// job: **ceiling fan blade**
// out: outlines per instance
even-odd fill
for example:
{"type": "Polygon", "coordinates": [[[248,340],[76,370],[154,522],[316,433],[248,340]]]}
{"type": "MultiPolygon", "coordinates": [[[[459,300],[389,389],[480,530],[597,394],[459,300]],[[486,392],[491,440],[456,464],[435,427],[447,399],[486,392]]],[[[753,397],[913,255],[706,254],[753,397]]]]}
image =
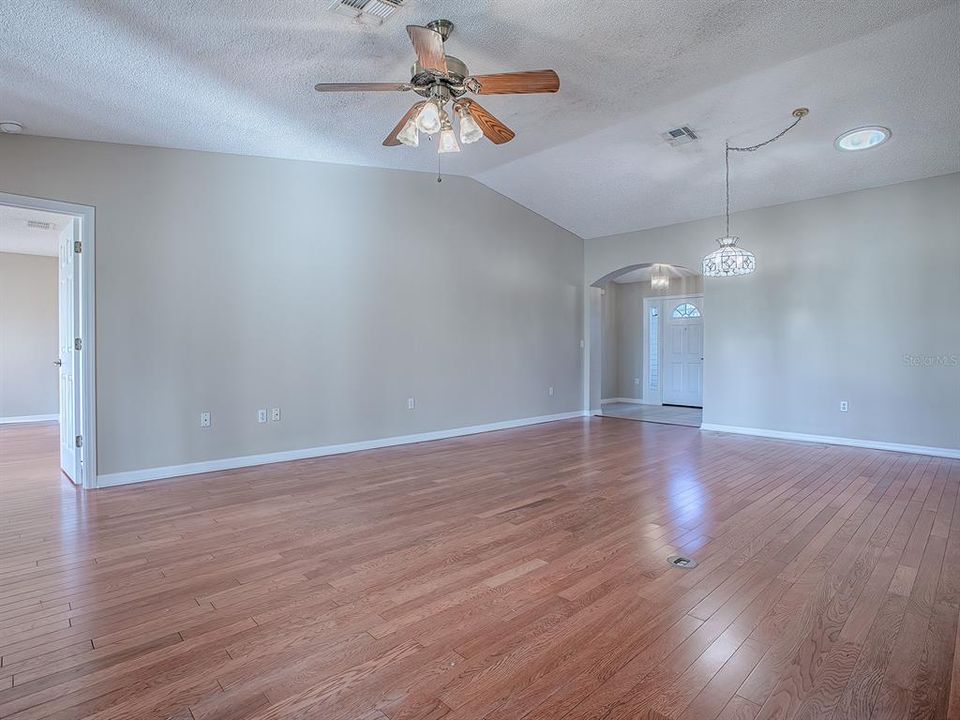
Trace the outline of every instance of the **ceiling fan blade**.
{"type": "Polygon", "coordinates": [[[448,74],[443,38],[438,32],[426,27],[408,25],[407,30],[417,55],[420,66],[426,70],[432,70],[444,74],[448,74]]]}
{"type": "Polygon", "coordinates": [[[554,93],[558,91],[560,86],[559,77],[555,71],[549,70],[527,71],[473,76],[466,79],[465,83],[470,90],[480,95],[497,94],[513,94],[554,93]]]}
{"type": "Polygon", "coordinates": [[[319,83],[315,85],[315,90],[319,92],[349,92],[372,91],[406,91],[411,89],[410,83],[319,83]]]}
{"type": "Polygon", "coordinates": [[[470,113],[476,121],[485,136],[492,142],[499,145],[510,141],[515,137],[515,133],[508,127],[484,108],[474,101],[470,100],[461,100],[459,102],[468,108],[470,113]]]}
{"type": "Polygon", "coordinates": [[[383,142],[383,146],[396,146],[401,144],[397,137],[403,128],[407,121],[414,117],[426,101],[421,101],[413,105],[388,135],[383,142]]]}

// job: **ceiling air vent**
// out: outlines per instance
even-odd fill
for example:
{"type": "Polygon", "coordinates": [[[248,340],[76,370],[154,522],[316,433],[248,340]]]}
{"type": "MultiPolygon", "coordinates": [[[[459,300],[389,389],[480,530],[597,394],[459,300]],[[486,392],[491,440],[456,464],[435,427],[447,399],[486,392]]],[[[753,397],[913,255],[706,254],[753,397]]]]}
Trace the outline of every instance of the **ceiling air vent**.
{"type": "Polygon", "coordinates": [[[336,0],[329,8],[341,14],[353,17],[362,22],[379,25],[383,23],[393,15],[403,4],[405,0],[336,0]]]}
{"type": "Polygon", "coordinates": [[[673,146],[677,146],[698,140],[698,135],[688,126],[681,127],[672,129],[660,134],[662,138],[673,146]]]}
{"type": "Polygon", "coordinates": [[[53,229],[53,223],[34,220],[27,220],[27,227],[32,229],[43,230],[47,231],[53,229]]]}

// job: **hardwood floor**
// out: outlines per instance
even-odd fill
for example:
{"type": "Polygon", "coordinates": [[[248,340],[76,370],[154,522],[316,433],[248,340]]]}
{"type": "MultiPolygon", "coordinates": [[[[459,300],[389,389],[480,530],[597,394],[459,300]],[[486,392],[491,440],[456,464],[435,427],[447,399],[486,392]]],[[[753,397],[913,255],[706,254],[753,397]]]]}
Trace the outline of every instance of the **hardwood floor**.
{"type": "Polygon", "coordinates": [[[423,444],[83,493],[58,476],[56,426],[6,426],[0,435],[0,718],[95,718],[399,720],[646,718],[692,720],[764,718],[960,718],[956,651],[960,602],[960,461],[704,433],[692,428],[592,418],[423,444]],[[668,568],[665,558],[677,552],[700,561],[695,569],[668,568]]]}

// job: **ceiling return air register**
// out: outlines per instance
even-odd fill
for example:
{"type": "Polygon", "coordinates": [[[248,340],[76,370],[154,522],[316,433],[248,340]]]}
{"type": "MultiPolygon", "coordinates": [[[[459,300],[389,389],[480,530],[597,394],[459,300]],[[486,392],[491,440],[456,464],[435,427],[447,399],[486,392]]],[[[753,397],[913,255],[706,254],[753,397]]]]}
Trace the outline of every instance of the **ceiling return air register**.
{"type": "Polygon", "coordinates": [[[676,146],[689,143],[699,139],[698,135],[688,126],[684,126],[668,130],[668,131],[661,133],[661,137],[672,146],[676,146]]]}
{"type": "Polygon", "coordinates": [[[405,0],[337,0],[331,4],[330,9],[338,13],[352,17],[361,22],[376,25],[381,25],[393,15],[403,4],[405,0]]]}

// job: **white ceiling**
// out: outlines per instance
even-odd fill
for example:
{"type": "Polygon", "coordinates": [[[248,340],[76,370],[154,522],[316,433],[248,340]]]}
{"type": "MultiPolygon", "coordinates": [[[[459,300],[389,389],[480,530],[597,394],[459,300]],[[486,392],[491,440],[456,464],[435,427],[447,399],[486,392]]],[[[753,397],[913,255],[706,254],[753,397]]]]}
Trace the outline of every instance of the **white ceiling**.
{"type": "Polygon", "coordinates": [[[383,27],[364,26],[327,10],[328,0],[155,0],[132,3],[127,0],[25,0],[0,5],[0,119],[18,120],[33,134],[432,171],[438,159],[432,148],[383,148],[380,141],[417,97],[401,93],[316,94],[311,86],[318,81],[406,81],[413,54],[402,26],[446,16],[458,25],[446,48],[478,73],[553,67],[562,77],[558,95],[486,97],[482,104],[517,131],[517,139],[504,147],[478,142],[443,163],[445,172],[469,175],[585,238],[710,216],[722,212],[723,141],[755,143],[784,127],[794,106],[810,106],[812,114],[784,140],[755,154],[734,156],[734,209],[745,209],[960,170],[960,11],[956,0],[691,0],[687,2],[534,0],[412,0],[383,27]],[[865,153],[842,155],[831,147],[837,133],[862,124],[884,124],[895,133],[890,143],[865,153]],[[663,144],[659,132],[686,123],[703,136],[700,142],[676,148],[663,144]]]}
{"type": "Polygon", "coordinates": [[[0,252],[51,256],[58,257],[58,241],[60,233],[70,220],[69,216],[8,206],[0,205],[0,252]],[[41,229],[29,227],[28,220],[51,223],[50,229],[41,229]]]}

